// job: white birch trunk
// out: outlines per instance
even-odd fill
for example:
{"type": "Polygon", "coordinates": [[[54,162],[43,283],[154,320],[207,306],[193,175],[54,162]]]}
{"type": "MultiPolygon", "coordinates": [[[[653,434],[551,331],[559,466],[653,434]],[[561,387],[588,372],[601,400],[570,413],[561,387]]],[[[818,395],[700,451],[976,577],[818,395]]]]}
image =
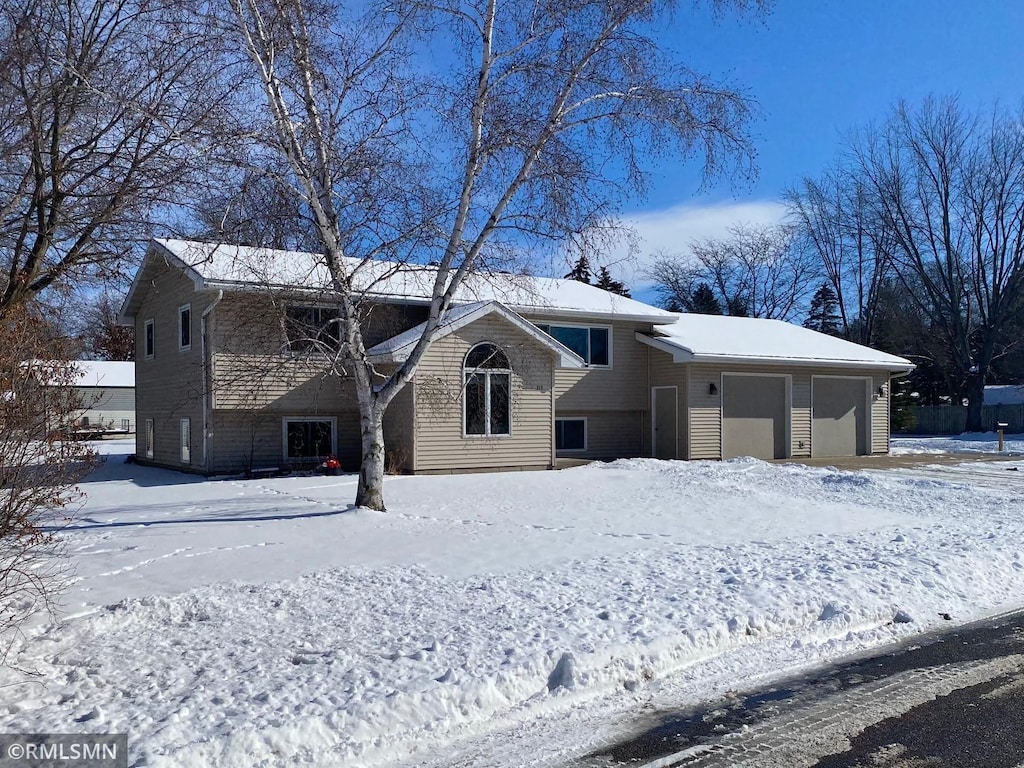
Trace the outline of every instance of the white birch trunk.
{"type": "Polygon", "coordinates": [[[383,410],[375,404],[368,409],[361,408],[360,419],[362,456],[355,505],[379,511],[386,511],[383,498],[383,487],[385,464],[385,449],[383,431],[383,410]]]}

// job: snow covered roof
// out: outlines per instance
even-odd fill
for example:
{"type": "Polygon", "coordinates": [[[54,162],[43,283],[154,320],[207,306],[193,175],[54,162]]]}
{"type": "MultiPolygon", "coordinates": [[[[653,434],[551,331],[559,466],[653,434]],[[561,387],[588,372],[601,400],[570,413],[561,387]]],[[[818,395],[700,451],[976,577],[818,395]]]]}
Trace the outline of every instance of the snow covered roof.
{"type": "Polygon", "coordinates": [[[77,372],[74,385],[81,387],[105,387],[110,388],[135,386],[135,362],[103,361],[74,361],[77,372]]]}
{"type": "MultiPolygon", "coordinates": [[[[442,321],[434,338],[436,341],[489,314],[497,314],[520,329],[524,333],[555,352],[559,355],[559,366],[565,368],[585,368],[585,361],[575,353],[547,334],[498,302],[476,302],[451,308],[442,321]]],[[[420,338],[426,325],[422,323],[377,345],[367,351],[368,356],[378,362],[400,362],[406,359],[420,338]]]]}
{"type": "Polygon", "coordinates": [[[883,368],[894,372],[908,372],[916,366],[905,359],[782,321],[739,317],[675,313],[675,324],[655,326],[655,336],[637,333],[638,340],[673,355],[674,362],[741,362],[767,364],[833,365],[844,367],[883,368]]]}
{"type": "Polygon", "coordinates": [[[984,387],[983,405],[1013,405],[1024,404],[1024,385],[989,385],[984,387]]]}
{"type": "Polygon", "coordinates": [[[94,387],[115,388],[135,386],[135,362],[76,360],[78,361],[48,361],[36,360],[29,363],[41,384],[53,384],[59,381],[63,385],[69,385],[79,387],[94,387]],[[72,366],[74,375],[70,378],[72,366]]]}
{"type": "MultiPolygon", "coordinates": [[[[239,290],[254,286],[322,292],[329,289],[330,278],[320,256],[311,253],[168,239],[154,240],[164,255],[186,270],[198,289],[239,290]]],[[[459,289],[455,299],[460,303],[497,301],[518,312],[539,315],[577,315],[583,317],[609,317],[656,322],[672,322],[673,313],[574,280],[495,273],[471,275],[459,289]]],[[[385,300],[419,303],[429,302],[436,273],[434,266],[348,259],[346,263],[357,291],[385,300]]],[[[137,290],[134,283],[121,313],[127,318],[134,317],[133,297],[137,290]]],[[[141,268],[135,282],[141,280],[141,268]]]]}

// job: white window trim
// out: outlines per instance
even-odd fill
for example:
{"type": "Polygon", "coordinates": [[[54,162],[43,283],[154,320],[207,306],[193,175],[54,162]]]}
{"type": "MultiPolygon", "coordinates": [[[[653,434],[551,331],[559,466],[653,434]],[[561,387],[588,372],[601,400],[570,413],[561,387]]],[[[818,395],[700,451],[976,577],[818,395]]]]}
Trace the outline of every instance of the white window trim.
{"type": "MultiPolygon", "coordinates": [[[[535,323],[540,326],[544,326],[549,329],[553,327],[574,328],[582,328],[590,330],[594,328],[607,330],[608,336],[608,364],[593,364],[586,362],[586,369],[612,369],[614,361],[613,356],[614,343],[613,336],[614,338],[613,326],[596,323],[547,322],[535,323]]],[[[549,331],[545,331],[553,338],[555,338],[549,331]]]]}
{"type": "Polygon", "coordinates": [[[556,438],[556,450],[560,453],[576,453],[587,452],[589,445],[589,429],[587,416],[569,416],[557,417],[556,415],[555,421],[557,429],[557,422],[562,421],[583,421],[583,448],[563,448],[559,449],[557,446],[557,435],[556,438]]]}
{"type": "Polygon", "coordinates": [[[147,459],[153,459],[155,451],[155,433],[154,420],[150,418],[145,420],[145,430],[144,437],[145,455],[147,459]]]}
{"type": "Polygon", "coordinates": [[[486,340],[473,345],[463,358],[462,375],[462,435],[464,439],[505,439],[513,437],[513,419],[512,396],[513,378],[511,368],[466,368],[465,361],[471,352],[476,348],[485,344],[493,346],[502,352],[508,358],[502,346],[486,340]],[[469,434],[467,430],[466,407],[466,392],[467,378],[468,374],[484,374],[485,388],[485,432],[481,434],[469,434]],[[508,415],[509,431],[505,433],[490,433],[491,419],[490,374],[496,374],[507,375],[509,380],[508,395],[508,415]]]}
{"type": "Polygon", "coordinates": [[[191,303],[180,305],[177,309],[177,326],[178,332],[177,339],[179,351],[187,351],[191,350],[192,346],[191,342],[192,338],[192,324],[191,303]],[[182,320],[182,312],[187,309],[189,313],[189,345],[182,345],[181,341],[183,325],[182,320]]]}
{"type": "Polygon", "coordinates": [[[155,325],[153,317],[144,321],[143,346],[144,359],[149,360],[153,359],[155,355],[155,325]],[[152,348],[149,348],[148,341],[150,334],[150,329],[153,329],[152,337],[153,341],[152,348]]]}
{"type": "Polygon", "coordinates": [[[187,417],[179,419],[179,458],[181,463],[187,465],[191,465],[191,419],[187,417]],[[188,434],[188,440],[184,440],[186,431],[188,434]]]}
{"type": "Polygon", "coordinates": [[[285,462],[294,461],[313,460],[318,457],[292,457],[288,455],[288,424],[295,422],[330,422],[331,426],[331,446],[330,455],[337,455],[337,418],[333,416],[286,416],[282,418],[282,457],[285,462]]]}

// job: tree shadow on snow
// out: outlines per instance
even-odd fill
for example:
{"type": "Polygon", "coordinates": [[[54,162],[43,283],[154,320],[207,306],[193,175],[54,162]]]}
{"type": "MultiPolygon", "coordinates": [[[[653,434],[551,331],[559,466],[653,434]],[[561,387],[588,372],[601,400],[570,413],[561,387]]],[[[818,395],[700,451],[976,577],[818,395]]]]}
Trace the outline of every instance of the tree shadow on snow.
{"type": "Polygon", "coordinates": [[[100,521],[89,518],[82,518],[68,525],[48,526],[43,529],[49,532],[64,532],[134,527],[141,528],[155,526],[205,524],[209,523],[270,522],[309,519],[338,516],[358,509],[355,505],[349,504],[345,508],[320,511],[297,512],[293,513],[227,515],[223,516],[203,516],[184,518],[175,518],[159,520],[138,520],[100,521]]]}

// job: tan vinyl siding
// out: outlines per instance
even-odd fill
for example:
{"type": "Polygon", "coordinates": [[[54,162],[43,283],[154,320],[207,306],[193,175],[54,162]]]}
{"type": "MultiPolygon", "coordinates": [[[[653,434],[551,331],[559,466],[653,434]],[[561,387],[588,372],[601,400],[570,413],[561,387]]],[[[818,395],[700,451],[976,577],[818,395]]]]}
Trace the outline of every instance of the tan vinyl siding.
{"type": "MultiPolygon", "coordinates": [[[[307,417],[312,415],[300,412],[284,414],[261,411],[221,410],[212,413],[210,471],[216,473],[232,473],[271,468],[285,468],[290,464],[284,454],[284,417],[307,417]]],[[[334,418],[336,423],[336,454],[344,471],[354,471],[358,469],[361,454],[359,420],[357,412],[344,412],[315,414],[325,419],[334,418]]]]}
{"type": "Polygon", "coordinates": [[[681,443],[680,454],[691,459],[718,459],[721,455],[721,390],[723,373],[782,374],[790,377],[790,455],[795,458],[811,456],[811,381],[813,376],[846,376],[872,379],[871,410],[871,452],[887,453],[889,428],[888,387],[884,396],[878,396],[878,388],[890,380],[886,371],[863,371],[858,369],[802,366],[683,364],[673,363],[670,354],[651,349],[650,376],[651,386],[678,386],[680,394],[681,443]],[[711,383],[719,390],[714,394],[709,391],[711,383]],[[684,453],[683,446],[688,444],[688,453],[684,453]],[[688,401],[683,403],[683,391],[688,401]]]}
{"type": "MultiPolygon", "coordinates": [[[[154,419],[154,462],[184,469],[202,470],[202,375],[200,333],[200,316],[216,295],[212,293],[195,293],[192,281],[179,272],[154,259],[149,261],[147,286],[136,319],[136,417],[141,424],[147,419],[154,419]],[[178,347],[178,306],[191,303],[191,345],[190,350],[180,351],[178,347]],[[180,423],[181,418],[190,418],[190,462],[184,465],[181,460],[180,423]],[[150,319],[154,320],[154,356],[150,360],[145,357],[145,322],[150,319]]],[[[145,429],[137,430],[137,456],[145,457],[145,429]]]]}
{"type": "Polygon", "coordinates": [[[353,380],[332,370],[326,361],[280,357],[273,359],[258,355],[218,354],[213,355],[214,388],[214,407],[220,409],[265,409],[279,413],[307,413],[312,414],[358,409],[353,380]]]}
{"type": "Polygon", "coordinates": [[[436,342],[424,356],[416,376],[415,469],[420,472],[499,468],[550,467],[553,463],[553,439],[551,411],[554,359],[552,353],[509,323],[493,315],[481,319],[436,342]],[[475,344],[486,341],[498,345],[508,355],[512,369],[512,416],[511,435],[506,437],[464,437],[463,432],[462,366],[466,354],[475,344]]]}
{"type": "Polygon", "coordinates": [[[386,465],[389,471],[402,472],[415,472],[415,416],[414,411],[415,383],[408,383],[394,398],[385,413],[383,426],[386,454],[386,465]]]}
{"type": "MultiPolygon", "coordinates": [[[[566,325],[612,326],[612,368],[556,369],[555,378],[556,410],[587,411],[609,410],[632,411],[648,410],[649,404],[649,390],[647,378],[648,362],[648,347],[635,339],[636,330],[650,331],[651,323],[591,321],[573,319],[563,321],[566,325]]],[[[532,323],[557,325],[563,322],[552,318],[528,317],[532,323]]]]}
{"type": "Polygon", "coordinates": [[[892,388],[888,372],[875,372],[872,381],[871,408],[871,453],[889,453],[890,425],[890,392],[892,388]],[[879,388],[884,386],[884,395],[878,395],[879,388]]]}
{"type": "MultiPolygon", "coordinates": [[[[689,438],[689,450],[687,454],[689,459],[718,459],[721,455],[721,446],[720,393],[710,394],[710,384],[714,383],[717,388],[721,386],[721,368],[699,365],[689,365],[689,379],[687,391],[689,438]]],[[[660,354],[655,350],[651,354],[660,354]]]]}
{"type": "MultiPolygon", "coordinates": [[[[720,388],[722,373],[742,373],[783,374],[791,376],[791,413],[790,432],[791,456],[795,458],[811,456],[811,377],[816,376],[844,376],[870,378],[873,383],[872,405],[871,450],[875,453],[887,453],[889,424],[887,395],[879,398],[877,390],[881,383],[889,381],[887,372],[874,372],[843,368],[821,367],[751,366],[691,364],[687,366],[690,370],[689,404],[690,432],[690,458],[699,459],[719,458],[721,445],[720,394],[710,395],[709,384],[713,382],[720,388]]],[[[652,350],[654,356],[664,354],[652,350]]]]}
{"type": "MultiPolygon", "coordinates": [[[[691,366],[674,363],[671,355],[651,348],[649,369],[650,387],[674,386],[677,390],[677,422],[678,426],[677,445],[678,457],[682,459],[689,458],[688,424],[689,410],[687,406],[689,399],[689,372],[691,366]]],[[[654,455],[651,443],[653,425],[648,418],[645,428],[645,455],[654,455]]]]}
{"type": "Polygon", "coordinates": [[[803,458],[811,456],[812,415],[811,384],[811,377],[819,372],[802,370],[791,371],[787,369],[785,373],[792,373],[791,382],[791,389],[790,458],[803,458]]]}
{"type": "Polygon", "coordinates": [[[587,451],[558,451],[558,457],[606,460],[644,456],[645,448],[644,432],[649,428],[647,422],[648,411],[624,411],[620,412],[596,411],[568,412],[556,411],[556,418],[587,418],[587,451]]]}

